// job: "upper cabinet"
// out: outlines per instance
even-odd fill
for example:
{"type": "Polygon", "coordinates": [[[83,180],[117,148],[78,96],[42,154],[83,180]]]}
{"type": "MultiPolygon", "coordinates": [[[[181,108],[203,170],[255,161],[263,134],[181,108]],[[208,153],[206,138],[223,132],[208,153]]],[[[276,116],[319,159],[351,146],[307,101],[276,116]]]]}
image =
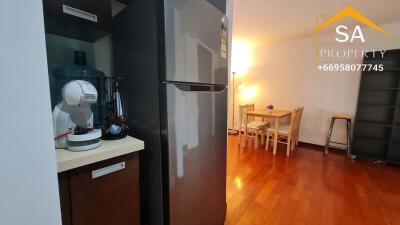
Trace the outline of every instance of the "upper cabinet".
{"type": "Polygon", "coordinates": [[[43,4],[45,17],[45,25],[46,33],[50,33],[63,36],[90,42],[94,42],[107,34],[111,31],[112,15],[111,0],[43,0],[43,4]]]}

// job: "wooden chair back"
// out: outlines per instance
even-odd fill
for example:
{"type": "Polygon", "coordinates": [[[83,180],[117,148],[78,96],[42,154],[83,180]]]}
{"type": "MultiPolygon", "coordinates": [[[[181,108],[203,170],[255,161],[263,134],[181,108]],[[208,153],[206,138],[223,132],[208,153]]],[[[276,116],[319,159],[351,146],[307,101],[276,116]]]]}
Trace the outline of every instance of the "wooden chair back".
{"type": "MultiPolygon", "coordinates": [[[[248,104],[244,105],[240,105],[239,108],[239,118],[240,116],[239,125],[240,129],[241,129],[243,124],[244,124],[246,113],[246,112],[251,111],[253,111],[255,108],[254,104],[248,104]]],[[[247,122],[253,121],[256,119],[253,117],[249,117],[247,122]]]]}
{"type": "Polygon", "coordinates": [[[298,108],[294,109],[291,113],[290,118],[289,129],[288,134],[293,137],[295,134],[296,125],[297,121],[296,121],[298,113],[298,108]]]}
{"type": "Polygon", "coordinates": [[[299,132],[301,121],[302,116],[304,108],[303,106],[299,107],[297,109],[296,121],[295,130],[295,138],[297,141],[299,134],[299,132]]]}

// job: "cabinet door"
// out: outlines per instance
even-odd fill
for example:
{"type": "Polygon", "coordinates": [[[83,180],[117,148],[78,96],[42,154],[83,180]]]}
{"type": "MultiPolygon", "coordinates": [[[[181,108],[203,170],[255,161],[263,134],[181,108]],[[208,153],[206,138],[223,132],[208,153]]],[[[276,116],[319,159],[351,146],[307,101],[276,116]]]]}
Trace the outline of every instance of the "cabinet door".
{"type": "Polygon", "coordinates": [[[61,211],[62,221],[62,225],[72,225],[71,222],[71,213],[70,198],[69,181],[68,172],[63,172],[65,173],[60,173],[58,176],[59,187],[59,191],[61,211]]]}
{"type": "Polygon", "coordinates": [[[71,213],[73,225],[140,225],[139,208],[139,173],[138,153],[128,155],[112,159],[76,170],[70,172],[71,213]],[[123,162],[125,169],[120,166],[123,162]]]}
{"type": "Polygon", "coordinates": [[[43,5],[45,16],[45,24],[46,32],[59,35],[92,42],[106,35],[111,29],[112,14],[111,9],[111,4],[110,0],[43,0],[43,5]]]}

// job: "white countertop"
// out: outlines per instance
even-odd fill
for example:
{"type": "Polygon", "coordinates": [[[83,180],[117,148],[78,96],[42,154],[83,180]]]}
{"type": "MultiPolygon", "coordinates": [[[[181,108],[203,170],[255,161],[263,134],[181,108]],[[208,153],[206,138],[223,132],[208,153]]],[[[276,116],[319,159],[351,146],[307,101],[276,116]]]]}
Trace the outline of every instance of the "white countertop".
{"type": "Polygon", "coordinates": [[[134,152],[139,151],[144,149],[144,142],[132,137],[128,136],[124,138],[117,140],[101,140],[101,147],[91,150],[79,152],[72,152],[65,149],[56,149],[56,156],[57,160],[58,172],[61,172],[76,168],[101,161],[134,152]]]}

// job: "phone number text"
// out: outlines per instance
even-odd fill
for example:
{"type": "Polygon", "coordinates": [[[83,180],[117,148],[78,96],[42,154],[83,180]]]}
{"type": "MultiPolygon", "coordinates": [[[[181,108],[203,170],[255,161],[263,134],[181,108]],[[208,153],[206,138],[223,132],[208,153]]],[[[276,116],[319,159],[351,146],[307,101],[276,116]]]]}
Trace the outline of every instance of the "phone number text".
{"type": "Polygon", "coordinates": [[[317,66],[317,69],[320,71],[382,71],[384,70],[383,65],[384,64],[321,64],[317,66]]]}

